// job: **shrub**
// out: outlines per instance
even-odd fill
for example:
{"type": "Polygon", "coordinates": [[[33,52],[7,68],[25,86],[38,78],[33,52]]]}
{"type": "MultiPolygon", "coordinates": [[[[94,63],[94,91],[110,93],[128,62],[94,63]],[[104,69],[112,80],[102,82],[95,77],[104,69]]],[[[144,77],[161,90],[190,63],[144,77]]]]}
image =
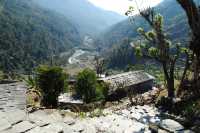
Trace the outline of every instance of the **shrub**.
{"type": "Polygon", "coordinates": [[[96,98],[95,99],[96,101],[101,100],[105,100],[107,98],[109,90],[109,84],[103,82],[101,83],[97,83],[96,88],[96,98]]]}
{"type": "Polygon", "coordinates": [[[172,99],[171,99],[167,97],[162,96],[158,101],[157,100],[156,106],[164,110],[166,110],[170,111],[173,107],[173,103],[172,99]]]}
{"type": "Polygon", "coordinates": [[[90,69],[86,68],[88,69],[85,69],[81,72],[78,74],[76,88],[75,86],[77,95],[83,98],[84,102],[89,103],[93,101],[95,99],[96,95],[96,88],[97,80],[95,72],[90,69]]]}
{"type": "Polygon", "coordinates": [[[24,78],[24,80],[26,84],[28,87],[28,89],[36,89],[34,90],[38,89],[37,82],[36,83],[36,78],[34,76],[30,76],[30,75],[26,78],[24,78]]]}
{"type": "Polygon", "coordinates": [[[42,103],[43,105],[49,107],[47,106],[56,107],[58,102],[58,98],[59,94],[65,91],[66,91],[67,87],[68,87],[67,84],[66,79],[67,81],[67,75],[64,71],[63,73],[63,69],[59,67],[58,67],[40,66],[36,71],[37,84],[41,91],[42,95],[42,103]]]}
{"type": "Polygon", "coordinates": [[[0,70],[0,80],[2,80],[6,77],[5,76],[4,72],[0,70]]]}

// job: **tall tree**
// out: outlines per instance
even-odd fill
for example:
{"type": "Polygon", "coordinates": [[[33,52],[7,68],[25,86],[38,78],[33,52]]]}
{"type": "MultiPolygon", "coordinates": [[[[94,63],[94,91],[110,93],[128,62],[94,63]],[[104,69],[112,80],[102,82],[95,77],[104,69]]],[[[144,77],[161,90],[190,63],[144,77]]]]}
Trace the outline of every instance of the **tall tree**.
{"type": "Polygon", "coordinates": [[[193,89],[194,91],[200,93],[200,6],[196,4],[194,0],[177,0],[177,1],[181,6],[184,10],[188,18],[188,22],[191,29],[192,35],[190,43],[190,49],[192,50],[193,54],[192,63],[193,61],[193,84],[192,82],[193,89]]]}
{"type": "MultiPolygon", "coordinates": [[[[140,15],[145,19],[152,29],[151,31],[145,32],[144,29],[140,28],[139,27],[138,31],[144,38],[147,41],[148,45],[144,44],[140,40],[139,44],[134,45],[135,49],[135,53],[141,55],[148,57],[150,57],[154,59],[161,64],[164,72],[165,78],[167,85],[168,93],[168,97],[172,99],[175,96],[174,79],[176,63],[181,53],[181,48],[179,44],[176,44],[176,48],[173,47],[170,40],[168,40],[165,33],[163,29],[163,17],[160,15],[155,13],[155,11],[151,8],[147,8],[147,9],[140,11],[140,15]],[[175,51],[173,50],[176,49],[175,51]]],[[[131,13],[132,11],[128,10],[127,14],[131,13]]]]}

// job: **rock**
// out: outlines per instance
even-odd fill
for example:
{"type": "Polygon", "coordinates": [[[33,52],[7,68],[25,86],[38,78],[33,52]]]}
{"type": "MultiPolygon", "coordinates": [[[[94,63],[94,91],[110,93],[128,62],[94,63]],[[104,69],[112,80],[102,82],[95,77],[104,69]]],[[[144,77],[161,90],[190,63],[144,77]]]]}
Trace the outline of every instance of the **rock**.
{"type": "Polygon", "coordinates": [[[76,122],[75,124],[70,127],[72,128],[74,132],[83,132],[85,128],[83,124],[81,123],[83,122],[76,122]]]}
{"type": "Polygon", "coordinates": [[[2,118],[0,120],[0,131],[7,130],[5,129],[11,128],[11,125],[6,119],[2,118]]]}
{"type": "Polygon", "coordinates": [[[25,132],[35,127],[36,126],[28,121],[24,121],[22,122],[21,122],[13,126],[11,130],[15,133],[20,133],[25,132]]]}
{"type": "Polygon", "coordinates": [[[151,117],[149,121],[150,123],[155,124],[159,124],[161,120],[157,117],[151,117]]]}
{"type": "Polygon", "coordinates": [[[29,115],[29,121],[33,122],[34,123],[38,126],[42,126],[47,125],[51,123],[56,122],[56,120],[55,122],[53,118],[52,120],[52,117],[46,113],[46,112],[42,110],[39,110],[34,112],[30,114],[29,115]]]}
{"type": "Polygon", "coordinates": [[[42,133],[41,130],[42,132],[42,127],[37,126],[37,127],[34,128],[28,131],[27,133],[42,133]]]}
{"type": "Polygon", "coordinates": [[[130,117],[132,119],[136,119],[138,121],[144,116],[142,114],[138,112],[135,112],[131,114],[130,117]]]}
{"type": "Polygon", "coordinates": [[[124,133],[138,133],[146,131],[145,130],[145,125],[141,123],[137,122],[134,122],[132,126],[129,128],[125,129],[124,133]]]}
{"type": "Polygon", "coordinates": [[[127,110],[125,109],[121,111],[122,115],[125,116],[129,116],[130,114],[131,113],[127,110]]]}
{"type": "Polygon", "coordinates": [[[64,132],[64,128],[63,123],[53,123],[51,124],[46,126],[42,128],[43,129],[39,132],[37,133],[60,133],[64,132]]]}
{"type": "Polygon", "coordinates": [[[72,125],[75,124],[75,118],[69,117],[65,116],[67,117],[64,117],[63,122],[68,125],[72,125]]]}
{"type": "Polygon", "coordinates": [[[96,130],[94,126],[90,124],[85,123],[85,128],[83,132],[84,133],[96,133],[96,130]]]}
{"type": "Polygon", "coordinates": [[[112,133],[123,133],[125,129],[124,129],[121,127],[115,126],[117,125],[112,125],[107,131],[107,132],[112,133]]]}
{"type": "Polygon", "coordinates": [[[13,109],[15,110],[12,110],[8,112],[6,112],[8,120],[12,125],[22,121],[25,120],[26,120],[26,112],[18,109],[13,109]]]}
{"type": "Polygon", "coordinates": [[[177,132],[179,133],[195,133],[193,131],[189,130],[184,130],[182,131],[177,132]]]}
{"type": "Polygon", "coordinates": [[[160,124],[161,127],[169,131],[174,132],[183,130],[184,128],[181,124],[171,119],[164,119],[166,120],[162,120],[160,124]]]}
{"type": "Polygon", "coordinates": [[[157,133],[170,133],[164,130],[160,129],[159,129],[157,133]]]}

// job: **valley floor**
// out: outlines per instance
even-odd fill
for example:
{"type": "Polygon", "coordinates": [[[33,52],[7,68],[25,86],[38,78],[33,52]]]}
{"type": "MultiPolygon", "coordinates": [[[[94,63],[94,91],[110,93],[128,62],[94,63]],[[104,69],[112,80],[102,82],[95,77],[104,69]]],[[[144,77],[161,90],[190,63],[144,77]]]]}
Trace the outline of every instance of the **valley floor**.
{"type": "MultiPolygon", "coordinates": [[[[171,119],[162,119],[160,116],[161,112],[156,108],[152,106],[147,105],[141,106],[135,106],[129,107],[123,105],[127,105],[125,100],[121,106],[113,106],[103,110],[97,110],[91,113],[73,113],[68,110],[57,110],[53,109],[49,110],[39,110],[32,113],[26,113],[25,109],[19,108],[13,101],[13,105],[17,108],[9,108],[9,110],[5,108],[0,110],[0,132],[3,133],[64,133],[124,133],[151,133],[152,129],[156,130],[161,133],[171,132],[184,133],[189,133],[192,131],[185,130],[183,126],[177,122],[171,119]]],[[[20,92],[22,85],[20,85],[18,84],[0,85],[1,90],[3,88],[10,91],[9,87],[16,88],[11,90],[11,95],[13,90],[17,93],[20,92]]]]}

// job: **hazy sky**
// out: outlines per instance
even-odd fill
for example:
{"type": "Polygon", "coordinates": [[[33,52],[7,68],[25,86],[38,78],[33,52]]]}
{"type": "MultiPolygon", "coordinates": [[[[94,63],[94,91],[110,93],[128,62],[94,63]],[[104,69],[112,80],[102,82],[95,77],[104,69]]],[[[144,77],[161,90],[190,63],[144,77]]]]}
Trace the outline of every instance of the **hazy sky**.
{"type": "MultiPolygon", "coordinates": [[[[124,14],[127,10],[130,7],[128,6],[133,6],[133,8],[136,4],[135,0],[129,1],[131,0],[87,0],[89,1],[97,6],[98,6],[104,9],[114,11],[119,13],[123,15],[124,15],[124,14]]],[[[154,6],[158,4],[158,3],[162,1],[163,0],[136,0],[138,5],[145,7],[148,6],[154,6]]]]}

